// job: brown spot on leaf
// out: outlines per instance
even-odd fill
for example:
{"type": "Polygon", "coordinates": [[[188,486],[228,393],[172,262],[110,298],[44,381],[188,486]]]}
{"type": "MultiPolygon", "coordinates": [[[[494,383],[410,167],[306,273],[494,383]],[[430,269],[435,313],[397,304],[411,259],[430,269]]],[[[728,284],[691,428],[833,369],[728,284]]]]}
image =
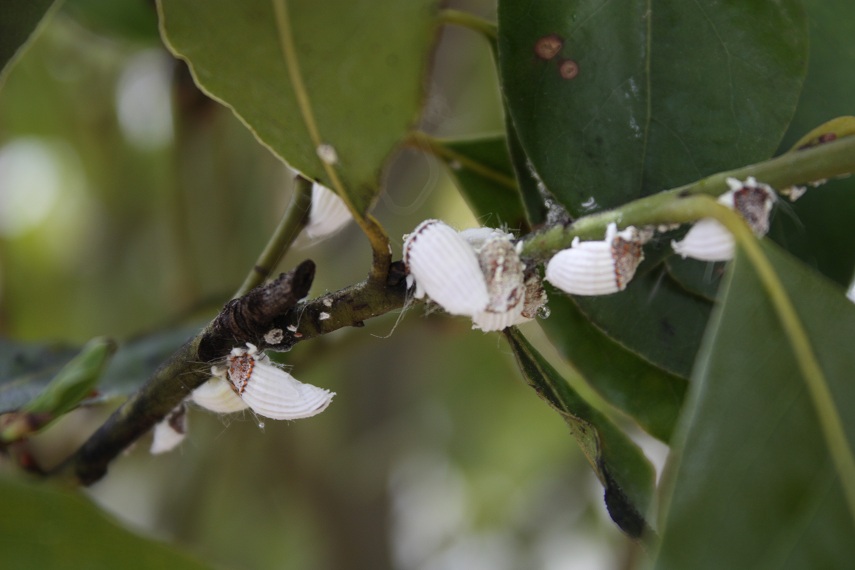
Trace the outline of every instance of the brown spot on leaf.
{"type": "Polygon", "coordinates": [[[538,57],[545,60],[549,60],[556,56],[559,53],[563,46],[563,38],[562,38],[556,34],[550,34],[539,39],[535,45],[535,52],[538,57]]]}
{"type": "Polygon", "coordinates": [[[579,67],[576,61],[569,59],[564,59],[559,65],[559,72],[562,78],[569,80],[574,78],[578,75],[579,71],[579,67]]]}

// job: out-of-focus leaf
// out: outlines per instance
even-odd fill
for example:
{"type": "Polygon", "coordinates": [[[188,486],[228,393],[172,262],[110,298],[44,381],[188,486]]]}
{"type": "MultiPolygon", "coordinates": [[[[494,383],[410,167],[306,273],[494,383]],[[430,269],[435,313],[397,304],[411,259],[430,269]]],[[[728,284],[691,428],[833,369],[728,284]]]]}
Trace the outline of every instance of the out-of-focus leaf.
{"type": "Polygon", "coordinates": [[[573,300],[552,289],[549,296],[550,317],[539,322],[559,351],[604,399],[636,420],[642,428],[662,441],[668,442],[678,417],[687,387],[686,380],[662,370],[615,342],[592,324],[580,311],[573,300]]]}
{"type": "Polygon", "coordinates": [[[168,568],[174,570],[208,568],[201,563],[159,542],[142,538],[119,526],[88,500],[79,495],[60,491],[46,485],[35,485],[3,477],[0,481],[0,502],[4,509],[4,516],[0,517],[0,561],[5,570],[54,570],[76,568],[95,570],[168,568]]]}
{"type": "Polygon", "coordinates": [[[83,400],[92,394],[106,365],[116,348],[115,342],[106,338],[95,338],[83,347],[78,355],[65,365],[39,394],[25,405],[20,412],[5,416],[0,433],[0,442],[14,441],[48,426],[52,422],[76,407],[83,400]]]}
{"type": "Polygon", "coordinates": [[[505,330],[507,337],[524,378],[548,404],[564,418],[572,433],[605,489],[605,501],[612,518],[624,532],[634,537],[639,537],[649,528],[644,518],[653,491],[655,474],[652,466],[638,447],[619,429],[601,413],[593,408],[572,389],[569,385],[514,327],[505,330]]]}
{"type": "Polygon", "coordinates": [[[39,24],[46,15],[54,3],[54,0],[5,0],[0,15],[0,88],[8,71],[14,61],[15,56],[21,51],[39,24]]]}
{"type": "Polygon", "coordinates": [[[62,9],[82,25],[97,33],[120,37],[129,40],[147,42],[159,42],[160,38],[158,30],[157,13],[153,2],[146,0],[125,0],[118,2],[114,0],[64,0],[62,9]]]}
{"type": "Polygon", "coordinates": [[[471,139],[445,140],[440,143],[450,152],[442,156],[461,192],[482,225],[497,227],[505,226],[520,233],[527,233],[529,228],[519,191],[516,185],[505,138],[502,134],[471,139]]]}
{"type": "MultiPolygon", "coordinates": [[[[791,347],[765,291],[751,264],[738,252],[722,294],[722,305],[714,318],[693,378],[682,425],[675,436],[676,459],[669,469],[662,539],[656,569],[786,568],[848,568],[855,557],[855,527],[814,408],[791,347]]],[[[851,344],[855,327],[855,306],[844,297],[844,292],[765,240],[762,246],[792,300],[826,378],[850,443],[855,441],[855,383],[851,382],[855,359],[851,344]]]]}
{"type": "Polygon", "coordinates": [[[673,281],[660,264],[645,272],[639,271],[624,291],[612,295],[593,297],[574,297],[577,306],[595,325],[618,343],[658,367],[683,378],[689,377],[712,306],[710,302],[688,292],[673,281]]]}
{"type": "MultiPolygon", "coordinates": [[[[855,19],[848,16],[853,8],[848,0],[806,0],[810,37],[810,57],[807,76],[796,113],[779,150],[783,153],[797,144],[798,140],[817,126],[836,117],[853,114],[855,108],[855,75],[846,71],[855,68],[855,19]]],[[[808,264],[842,285],[848,285],[855,271],[855,248],[852,244],[850,227],[855,213],[855,177],[833,180],[818,188],[808,190],[807,194],[791,205],[792,213],[780,212],[773,221],[769,236],[808,264]]]]}
{"type": "MultiPolygon", "coordinates": [[[[79,350],[48,345],[21,343],[6,340],[0,343],[0,414],[20,410],[39,395],[64,365],[68,364],[79,350]]],[[[85,399],[81,403],[93,403],[111,398],[125,396],[135,392],[152,374],[161,363],[199,330],[198,325],[157,332],[130,340],[122,345],[105,370],[97,387],[97,394],[85,399]]]]}
{"type": "Polygon", "coordinates": [[[290,16],[289,22],[278,21],[274,2],[266,0],[198,2],[194,0],[158,0],[163,36],[174,53],[188,61],[196,81],[204,90],[233,109],[264,145],[310,179],[316,179],[329,188],[336,189],[317,153],[318,143],[331,144],[339,158],[334,167],[349,199],[359,214],[367,211],[379,193],[378,177],[384,161],[415,120],[423,93],[423,72],[433,40],[435,25],[435,0],[327,0],[278,0],[290,16]],[[301,101],[288,73],[300,72],[305,88],[301,101]],[[289,60],[284,56],[288,30],[293,37],[294,57],[289,60]],[[307,128],[308,106],[321,141],[315,140],[307,128]]]}
{"type": "Polygon", "coordinates": [[[807,29],[799,1],[722,3],[716,0],[650,2],[631,0],[604,3],[600,0],[549,0],[538,2],[506,0],[499,3],[499,72],[507,103],[523,148],[549,191],[576,216],[608,208],[727,169],[770,157],[793,115],[804,75],[807,56],[807,29]]]}

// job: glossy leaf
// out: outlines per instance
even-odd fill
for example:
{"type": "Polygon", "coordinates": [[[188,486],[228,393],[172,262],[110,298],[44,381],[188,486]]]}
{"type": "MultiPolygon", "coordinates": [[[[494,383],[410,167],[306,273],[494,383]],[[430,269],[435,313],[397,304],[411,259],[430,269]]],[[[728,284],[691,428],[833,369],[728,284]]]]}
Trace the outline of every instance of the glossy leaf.
{"type": "Polygon", "coordinates": [[[611,295],[595,297],[576,297],[575,301],[579,308],[596,326],[619,344],[660,368],[672,374],[685,378],[689,377],[712,306],[710,302],[688,292],[671,279],[660,264],[642,273],[643,264],[625,291],[611,295]]]}
{"type": "Polygon", "coordinates": [[[339,159],[334,167],[347,195],[359,214],[368,210],[379,192],[378,177],[385,160],[416,118],[423,93],[423,75],[435,29],[433,0],[331,0],[319,3],[312,0],[279,0],[289,15],[288,23],[277,17],[275,3],[267,0],[199,2],[191,0],[160,0],[161,29],[172,52],[188,61],[198,85],[234,110],[264,145],[310,179],[317,179],[325,186],[339,190],[316,153],[320,143],[332,145],[339,159]],[[285,58],[288,30],[293,37],[294,58],[285,58]],[[305,91],[290,80],[290,72],[299,72],[305,91]],[[313,119],[320,141],[306,127],[313,119]]]}
{"type": "MultiPolygon", "coordinates": [[[[732,266],[719,311],[713,321],[692,381],[692,388],[675,447],[680,450],[670,468],[661,547],[656,569],[783,568],[847,568],[855,555],[853,515],[847,508],[840,481],[819,426],[817,414],[779,320],[753,268],[739,252],[732,266]]],[[[851,380],[855,359],[851,346],[855,322],[855,306],[845,298],[841,290],[766,240],[761,243],[796,310],[826,378],[850,444],[855,441],[855,385],[851,380]]]]}
{"type": "Polygon", "coordinates": [[[552,289],[549,293],[550,317],[539,322],[559,351],[602,397],[611,404],[634,418],[643,429],[664,442],[668,442],[679,414],[687,387],[685,379],[664,371],[618,344],[593,325],[581,312],[573,300],[552,289]]]}
{"type": "Polygon", "coordinates": [[[722,3],[716,0],[651,2],[631,0],[604,3],[598,0],[503,1],[498,5],[500,78],[512,118],[526,153],[548,189],[575,217],[614,206],[724,170],[770,157],[793,115],[804,75],[807,53],[805,17],[798,1],[722,3]]]}
{"type": "MultiPolygon", "coordinates": [[[[852,6],[848,0],[805,0],[808,17],[811,45],[808,71],[798,108],[779,151],[784,152],[797,145],[797,141],[816,127],[836,117],[855,114],[855,74],[840,71],[855,68],[855,18],[841,16],[851,14],[852,6]]],[[[812,189],[791,206],[791,210],[773,220],[770,237],[808,264],[842,285],[848,285],[855,272],[855,249],[851,245],[851,222],[855,213],[855,177],[833,180],[818,188],[812,189]]]]}
{"type": "Polygon", "coordinates": [[[4,516],[0,518],[0,534],[3,544],[0,559],[6,569],[38,569],[49,570],[71,568],[84,568],[92,570],[123,568],[127,570],[161,568],[173,570],[202,569],[207,566],[158,542],[140,537],[121,527],[83,496],[57,490],[44,484],[36,485],[4,477],[0,481],[0,501],[4,509],[4,516]]]}
{"type": "Polygon", "coordinates": [[[648,528],[644,517],[653,492],[655,473],[652,466],[638,447],[602,413],[593,408],[573,390],[557,372],[515,328],[506,329],[506,335],[525,380],[549,405],[563,417],[580,447],[605,488],[605,501],[612,519],[630,536],[640,537],[648,528]]]}
{"type": "Polygon", "coordinates": [[[442,145],[450,152],[443,157],[452,177],[481,224],[492,227],[507,227],[519,233],[528,233],[528,224],[520,195],[515,183],[513,171],[504,135],[495,135],[479,138],[442,141],[442,145]]]}
{"type": "Polygon", "coordinates": [[[23,49],[26,43],[53,5],[55,0],[5,0],[3,6],[2,15],[0,15],[0,87],[17,55],[23,49]]]}

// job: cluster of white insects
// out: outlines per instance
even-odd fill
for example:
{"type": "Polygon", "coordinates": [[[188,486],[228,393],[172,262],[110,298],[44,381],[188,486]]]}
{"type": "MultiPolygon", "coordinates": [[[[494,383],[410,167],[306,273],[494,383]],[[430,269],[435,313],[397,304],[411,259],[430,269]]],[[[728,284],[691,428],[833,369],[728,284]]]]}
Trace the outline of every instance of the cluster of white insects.
{"type": "MultiPolygon", "coordinates": [[[[458,231],[439,220],[429,218],[404,237],[403,257],[408,273],[408,286],[415,286],[415,298],[428,297],[448,313],[470,317],[476,330],[497,331],[547,315],[546,294],[536,267],[527,267],[520,257],[522,243],[504,230],[482,227],[458,231]]],[[[258,416],[278,420],[291,420],[311,417],[327,409],[335,393],[300,382],[248,342],[246,347],[233,348],[224,365],[211,368],[213,377],[190,395],[193,402],[211,411],[224,414],[250,409],[258,416]]],[[[654,236],[655,229],[628,227],[619,232],[615,224],[609,224],[604,240],[573,241],[571,247],[557,252],[546,265],[544,278],[561,291],[576,295],[607,295],[624,290],[644,258],[642,246],[654,236]]],[[[769,228],[769,216],[777,195],[772,188],[750,177],[744,182],[727,178],[729,189],[717,201],[739,212],[757,236],[764,236],[769,228]]],[[[726,228],[713,219],[702,219],[695,223],[680,242],[672,242],[673,251],[682,256],[707,261],[724,261],[734,257],[734,240],[726,228]]],[[[312,239],[321,239],[335,232],[352,218],[341,198],[317,183],[313,188],[313,197],[307,232],[312,239]]],[[[186,431],[185,407],[183,403],[154,429],[153,454],[168,451],[180,443],[186,431]]]]}

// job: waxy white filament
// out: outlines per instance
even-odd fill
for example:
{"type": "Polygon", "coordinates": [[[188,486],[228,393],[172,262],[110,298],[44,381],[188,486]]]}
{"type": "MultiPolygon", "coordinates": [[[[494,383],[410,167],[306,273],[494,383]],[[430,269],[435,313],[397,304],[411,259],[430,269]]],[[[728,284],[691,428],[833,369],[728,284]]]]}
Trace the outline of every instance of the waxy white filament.
{"type": "Polygon", "coordinates": [[[274,365],[266,355],[258,352],[254,345],[247,343],[248,349],[234,348],[228,359],[228,378],[234,386],[242,400],[257,414],[267,418],[278,420],[288,420],[306,418],[319,414],[331,403],[334,393],[318,387],[300,382],[284,370],[274,365]]]}
{"type": "Polygon", "coordinates": [[[426,295],[450,314],[469,316],[473,316],[486,309],[489,299],[486,282],[475,252],[471,245],[452,228],[438,220],[426,220],[404,239],[404,261],[416,286],[415,297],[420,298],[426,295]]]}
{"type": "Polygon", "coordinates": [[[326,238],[336,233],[353,219],[345,203],[339,196],[329,189],[314,182],[312,189],[312,199],[308,222],[305,228],[306,235],[313,240],[318,240],[326,238]]]}
{"type": "Polygon", "coordinates": [[[640,241],[635,228],[630,227],[618,233],[615,223],[607,227],[605,239],[601,241],[581,241],[577,238],[572,241],[571,248],[560,251],[551,258],[546,267],[545,279],[558,288],[568,293],[578,295],[603,295],[615,293],[624,289],[633,276],[638,265],[643,259],[640,241]]]}
{"type": "MultiPolygon", "coordinates": [[[[194,390],[191,395],[192,401],[204,408],[217,413],[232,413],[247,409],[249,407],[235,392],[230,382],[220,377],[215,376],[194,390]]],[[[221,374],[225,374],[224,370],[221,374]]]]}

